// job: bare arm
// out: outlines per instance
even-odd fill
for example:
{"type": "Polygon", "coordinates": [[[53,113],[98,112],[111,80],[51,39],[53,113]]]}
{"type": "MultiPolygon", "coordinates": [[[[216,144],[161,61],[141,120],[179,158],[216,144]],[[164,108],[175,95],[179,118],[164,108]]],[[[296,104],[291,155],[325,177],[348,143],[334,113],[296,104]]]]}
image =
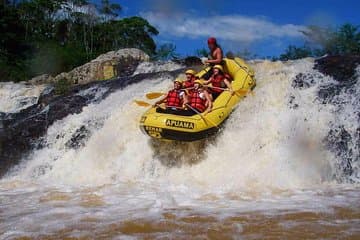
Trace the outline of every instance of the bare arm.
{"type": "Polygon", "coordinates": [[[206,97],[208,107],[207,107],[206,111],[209,112],[212,110],[212,105],[213,107],[212,101],[210,95],[207,91],[204,91],[205,99],[206,97]]]}
{"type": "Polygon", "coordinates": [[[183,96],[182,94],[183,101],[182,108],[184,109],[189,102],[190,102],[188,94],[187,94],[185,90],[183,96]]]}
{"type": "Polygon", "coordinates": [[[231,83],[228,79],[225,78],[224,81],[225,84],[232,94],[233,91],[231,83]]]}
{"type": "Polygon", "coordinates": [[[213,78],[211,76],[210,79],[203,82],[204,85],[207,85],[211,83],[213,78]]]}
{"type": "Polygon", "coordinates": [[[168,94],[165,94],[167,95],[158,101],[154,103],[156,104],[153,104],[156,106],[161,104],[162,103],[166,102],[166,100],[168,96],[168,94]]]}

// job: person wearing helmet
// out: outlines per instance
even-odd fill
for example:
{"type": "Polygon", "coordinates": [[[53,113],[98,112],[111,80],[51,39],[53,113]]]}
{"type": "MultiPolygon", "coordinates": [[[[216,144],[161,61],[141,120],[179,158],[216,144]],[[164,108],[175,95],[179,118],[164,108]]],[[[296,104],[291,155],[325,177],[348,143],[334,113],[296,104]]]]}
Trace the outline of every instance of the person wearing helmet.
{"type": "Polygon", "coordinates": [[[231,84],[229,75],[225,74],[224,75],[224,70],[222,66],[220,65],[215,65],[213,68],[213,73],[209,80],[205,81],[205,84],[210,84],[211,82],[211,91],[213,100],[214,100],[224,91],[225,87],[227,87],[231,93],[232,94],[233,94],[233,90],[231,84]]]}
{"type": "Polygon", "coordinates": [[[216,38],[212,37],[209,37],[207,43],[208,41],[208,47],[210,51],[209,59],[204,61],[206,62],[205,63],[212,65],[221,64],[223,59],[223,52],[221,48],[218,44],[216,38]]]}
{"type": "Polygon", "coordinates": [[[188,107],[189,109],[188,111],[193,114],[196,114],[204,112],[210,112],[212,109],[212,103],[210,94],[207,91],[204,87],[204,82],[201,80],[195,80],[194,83],[194,88],[193,90],[186,99],[184,105],[188,107]]]}
{"type": "Polygon", "coordinates": [[[183,104],[186,97],[184,96],[186,95],[184,90],[182,90],[182,80],[181,80],[177,78],[174,82],[174,88],[168,92],[166,96],[160,100],[155,103],[155,106],[159,106],[160,104],[165,103],[166,105],[166,109],[159,107],[156,110],[156,112],[162,113],[177,114],[177,111],[183,109],[183,104]]]}
{"type": "Polygon", "coordinates": [[[192,69],[188,69],[185,73],[186,77],[186,81],[183,84],[183,88],[187,89],[192,88],[193,88],[194,84],[195,79],[196,81],[196,75],[195,77],[196,72],[192,69]]]}

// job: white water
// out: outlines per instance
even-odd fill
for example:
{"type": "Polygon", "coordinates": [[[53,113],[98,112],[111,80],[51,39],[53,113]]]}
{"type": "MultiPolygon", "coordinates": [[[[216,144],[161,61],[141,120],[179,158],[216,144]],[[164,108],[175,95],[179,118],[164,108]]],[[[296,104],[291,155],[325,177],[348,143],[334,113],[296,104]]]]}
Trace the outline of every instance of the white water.
{"type": "Polygon", "coordinates": [[[136,75],[142,73],[150,73],[166,71],[171,71],[176,70],[183,67],[183,66],[172,61],[163,62],[159,61],[155,62],[143,62],[139,64],[133,75],[136,75]]]}
{"type": "Polygon", "coordinates": [[[146,91],[158,91],[167,87],[172,83],[167,79],[148,80],[113,94],[101,103],[85,107],[82,113],[70,116],[54,124],[48,131],[46,139],[49,147],[35,152],[15,177],[26,179],[30,177],[74,185],[95,185],[108,184],[120,181],[142,181],[146,178],[157,181],[176,184],[195,185],[211,189],[217,188],[224,190],[251,188],[261,190],[268,187],[279,188],[301,188],[331,180],[331,158],[326,151],[322,151],[320,143],[329,130],[329,123],[335,119],[330,110],[321,105],[314,105],[313,101],[316,88],[304,90],[300,108],[293,111],[288,108],[288,99],[293,90],[288,82],[299,72],[311,71],[313,62],[305,60],[293,65],[285,66],[281,63],[266,62],[255,66],[258,80],[258,85],[253,97],[249,96],[232,115],[223,132],[217,137],[216,141],[205,148],[205,157],[199,164],[170,169],[161,165],[156,159],[147,138],[139,131],[138,120],[144,109],[131,103],[133,99],[141,99],[146,91]],[[65,145],[76,129],[83,125],[88,126],[94,133],[84,147],[77,150],[66,148],[65,145]],[[52,170],[44,170],[40,175],[38,170],[45,166],[52,170]],[[99,125],[103,125],[100,129],[96,129],[99,125]]]}
{"type": "Polygon", "coordinates": [[[9,113],[17,112],[30,106],[37,103],[39,97],[46,87],[45,85],[36,85],[38,86],[22,83],[0,82],[0,112],[4,112],[9,113]]]}
{"type": "Polygon", "coordinates": [[[196,163],[184,156],[180,166],[168,167],[163,161],[173,161],[174,152],[191,155],[192,146],[202,146],[194,143],[177,145],[165,143],[155,147],[138,129],[138,120],[145,109],[132,104],[133,99],[144,99],[144,93],[151,91],[162,91],[171,86],[171,79],[149,79],[114,93],[100,103],[86,106],[80,114],[75,114],[53,124],[49,129],[45,139],[47,146],[43,149],[37,150],[0,182],[1,199],[5,207],[0,207],[1,217],[9,219],[0,228],[8,236],[20,236],[30,234],[48,234],[70,226],[85,217],[93,217],[106,226],[121,219],[156,218],[167,209],[191,208],[195,212],[204,212],[222,217],[242,212],[259,211],[267,214],[281,210],[327,212],[334,206],[358,207],[359,195],[358,184],[346,185],[337,184],[334,177],[337,173],[336,157],[324,147],[323,140],[334,123],[341,121],[347,122],[350,130],[357,118],[336,115],[334,104],[323,105],[315,102],[318,84],[334,81],[328,77],[321,76],[320,83],[307,89],[300,90],[291,88],[291,81],[299,73],[309,73],[316,77],[322,75],[312,69],[314,60],[305,59],[287,63],[263,61],[252,64],[256,73],[257,85],[253,95],[248,96],[233,113],[220,134],[213,140],[206,142],[196,163]],[[81,149],[71,149],[65,145],[80,126],[85,126],[92,134],[81,149]],[[289,108],[289,96],[294,96],[299,107],[295,109],[289,108]],[[163,159],[159,159],[154,148],[161,148],[163,159]],[[46,221],[46,226],[36,225],[46,221]],[[52,196],[60,192],[60,197],[52,196]]]}

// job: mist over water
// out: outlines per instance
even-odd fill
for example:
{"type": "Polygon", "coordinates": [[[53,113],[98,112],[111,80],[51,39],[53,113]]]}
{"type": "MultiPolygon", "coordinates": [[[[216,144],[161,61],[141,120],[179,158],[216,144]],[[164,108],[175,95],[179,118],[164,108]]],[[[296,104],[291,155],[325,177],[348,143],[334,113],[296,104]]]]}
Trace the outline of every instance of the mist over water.
{"type": "MultiPolygon", "coordinates": [[[[0,209],[0,217],[4,219],[12,216],[12,220],[0,225],[0,232],[12,236],[37,236],[56,233],[62,229],[67,229],[65,236],[86,236],[90,232],[101,238],[103,232],[113,232],[115,236],[121,233],[136,231],[132,221],[141,219],[141,226],[148,226],[154,233],[153,237],[160,237],[159,232],[172,232],[171,224],[161,231],[162,216],[167,223],[193,215],[201,214],[215,219],[212,224],[215,230],[230,220],[230,228],[219,231],[234,236],[243,232],[244,222],[228,218],[239,216],[245,218],[282,211],[291,212],[326,212],[328,219],[336,218],[336,211],[330,210],[335,206],[359,213],[359,155],[357,130],[360,120],[353,114],[359,111],[356,94],[345,89],[325,105],[318,96],[319,90],[333,83],[333,79],[313,70],[313,59],[304,59],[292,62],[255,61],[251,63],[256,73],[257,85],[253,93],[244,99],[230,117],[219,134],[212,138],[192,143],[175,143],[152,141],[139,130],[138,122],[145,109],[132,104],[134,99],[144,99],[145,92],[162,91],[171,87],[171,79],[167,77],[148,79],[115,92],[100,102],[89,105],[80,113],[69,116],[52,124],[43,140],[45,147],[34,151],[0,181],[0,199],[4,204],[0,209]],[[333,151],[334,142],[329,135],[330,131],[341,126],[350,135],[347,141],[347,148],[339,153],[333,151]],[[303,80],[311,83],[307,88],[295,88],[293,81],[301,72],[303,80]],[[351,172],[345,170],[345,155],[351,158],[351,172]],[[116,222],[126,224],[110,231],[107,227],[116,222]],[[47,221],[46,227],[37,226],[30,221],[36,217],[38,223],[47,221]],[[73,227],[73,223],[89,220],[84,227],[73,227]],[[146,225],[153,218],[156,226],[146,225]],[[163,215],[169,212],[174,215],[163,215]]],[[[351,233],[360,233],[355,229],[360,220],[355,216],[348,215],[350,220],[341,226],[351,233]]],[[[207,217],[205,222],[194,220],[200,230],[210,221],[207,217]]],[[[190,232],[188,224],[179,225],[184,234],[190,232]]],[[[302,216],[294,216],[294,226],[304,220],[302,216]]],[[[279,220],[282,229],[291,229],[286,221],[279,220]]],[[[142,66],[139,72],[150,71],[151,66],[142,66]]],[[[359,82],[351,90],[359,93],[359,82]]]]}

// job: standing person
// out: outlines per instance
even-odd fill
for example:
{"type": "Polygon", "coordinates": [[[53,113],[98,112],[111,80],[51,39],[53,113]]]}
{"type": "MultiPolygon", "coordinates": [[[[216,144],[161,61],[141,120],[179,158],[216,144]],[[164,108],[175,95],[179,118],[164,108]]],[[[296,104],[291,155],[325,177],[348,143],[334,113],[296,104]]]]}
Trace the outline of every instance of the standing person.
{"type": "MultiPolygon", "coordinates": [[[[218,44],[216,38],[212,37],[210,37],[207,42],[208,42],[208,47],[210,51],[209,58],[209,59],[204,61],[205,64],[209,64],[211,66],[217,65],[221,65],[223,62],[223,52],[221,48],[218,44]]],[[[213,69],[211,68],[201,77],[203,78],[207,80],[208,80],[213,73],[213,69]]]]}
{"type": "Polygon", "coordinates": [[[223,92],[225,87],[227,87],[232,95],[233,93],[233,91],[231,83],[228,78],[231,78],[226,74],[224,74],[223,67],[220,65],[215,65],[213,68],[213,73],[209,80],[205,81],[204,85],[205,84],[209,84],[210,83],[213,85],[209,88],[211,88],[212,96],[213,100],[214,100],[223,92]]]}
{"type": "Polygon", "coordinates": [[[186,95],[184,90],[182,90],[182,81],[179,79],[175,79],[174,84],[174,88],[168,92],[166,96],[160,100],[155,103],[155,107],[165,102],[166,106],[166,109],[159,107],[156,110],[156,112],[161,113],[178,114],[179,110],[183,109],[183,106],[186,95]]]}
{"type": "Polygon", "coordinates": [[[204,62],[211,65],[222,64],[223,56],[223,52],[221,48],[218,44],[216,38],[212,37],[209,37],[207,43],[208,41],[208,47],[210,51],[209,59],[204,62]]]}

